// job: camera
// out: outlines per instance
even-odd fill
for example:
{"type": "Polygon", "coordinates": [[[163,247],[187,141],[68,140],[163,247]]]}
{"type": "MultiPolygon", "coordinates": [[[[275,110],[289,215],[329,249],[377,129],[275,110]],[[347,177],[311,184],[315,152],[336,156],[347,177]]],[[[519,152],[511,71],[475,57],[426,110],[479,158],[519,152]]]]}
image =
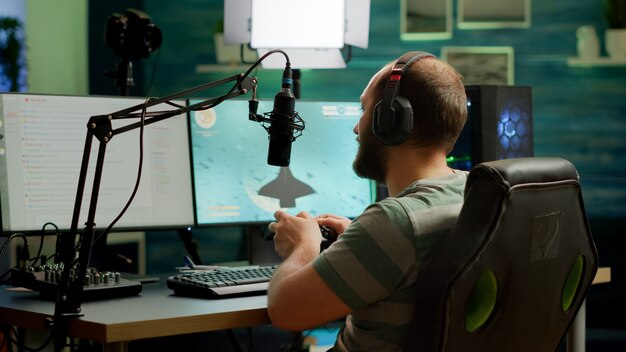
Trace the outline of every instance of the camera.
{"type": "Polygon", "coordinates": [[[151,52],[157,50],[160,46],[162,42],[162,32],[151,20],[149,16],[145,13],[135,9],[126,9],[122,14],[115,13],[107,19],[105,30],[105,42],[109,47],[113,49],[114,53],[124,58],[132,61],[144,58],[148,58],[151,52]]]}

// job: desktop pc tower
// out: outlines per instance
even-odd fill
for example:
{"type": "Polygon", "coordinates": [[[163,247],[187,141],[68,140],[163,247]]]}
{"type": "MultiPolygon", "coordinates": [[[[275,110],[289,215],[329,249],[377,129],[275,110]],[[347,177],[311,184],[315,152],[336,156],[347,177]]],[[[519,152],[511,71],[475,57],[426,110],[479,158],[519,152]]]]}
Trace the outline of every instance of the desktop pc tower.
{"type": "MultiPolygon", "coordinates": [[[[448,156],[448,163],[451,168],[469,171],[473,166],[482,162],[503,159],[534,156],[531,89],[527,86],[479,85],[466,85],[468,115],[466,123],[453,149],[448,156]]],[[[384,185],[377,185],[376,201],[388,197],[387,189],[384,185]]]]}
{"type": "Polygon", "coordinates": [[[452,167],[468,170],[473,166],[481,162],[494,160],[533,156],[533,136],[531,88],[526,86],[474,85],[466,85],[466,92],[468,103],[468,120],[455,146],[449,156],[449,161],[452,167]]]}

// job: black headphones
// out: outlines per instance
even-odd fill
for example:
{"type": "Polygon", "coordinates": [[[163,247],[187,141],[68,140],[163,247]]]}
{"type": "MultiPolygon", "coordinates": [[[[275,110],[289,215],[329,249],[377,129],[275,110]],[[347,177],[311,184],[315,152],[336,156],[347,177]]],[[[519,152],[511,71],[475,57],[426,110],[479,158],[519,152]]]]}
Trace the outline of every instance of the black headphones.
{"type": "Polygon", "coordinates": [[[435,57],[433,54],[421,51],[412,51],[401,56],[393,66],[390,77],[384,89],[381,101],[378,102],[374,109],[372,123],[372,129],[375,136],[384,144],[390,146],[396,146],[402,144],[413,129],[413,112],[410,102],[404,97],[398,94],[400,87],[402,76],[414,62],[427,57],[435,57]]]}

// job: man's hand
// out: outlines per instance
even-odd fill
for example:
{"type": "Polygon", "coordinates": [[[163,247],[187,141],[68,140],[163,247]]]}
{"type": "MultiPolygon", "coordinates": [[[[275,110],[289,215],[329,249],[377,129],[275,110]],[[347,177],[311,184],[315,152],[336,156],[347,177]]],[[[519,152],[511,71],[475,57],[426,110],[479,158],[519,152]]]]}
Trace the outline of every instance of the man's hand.
{"type": "Polygon", "coordinates": [[[275,233],[274,239],[276,252],[284,259],[274,273],[270,282],[268,290],[268,311],[273,325],[279,328],[296,331],[309,329],[345,316],[351,312],[350,308],[345,305],[313,268],[312,261],[319,255],[322,238],[317,220],[304,211],[295,216],[290,215],[282,211],[278,211],[274,214],[277,221],[269,224],[269,230],[275,233]]]}
{"type": "Polygon", "coordinates": [[[345,217],[335,215],[331,214],[323,214],[316,217],[317,222],[319,226],[325,226],[331,229],[339,236],[345,231],[352,222],[351,220],[345,217]]]}
{"type": "Polygon", "coordinates": [[[281,258],[286,259],[296,250],[303,250],[306,252],[312,251],[315,255],[319,254],[320,245],[322,238],[318,223],[315,219],[305,212],[301,212],[295,216],[293,216],[283,211],[277,210],[274,215],[277,221],[269,224],[269,230],[275,234],[274,239],[275,250],[281,258]]]}

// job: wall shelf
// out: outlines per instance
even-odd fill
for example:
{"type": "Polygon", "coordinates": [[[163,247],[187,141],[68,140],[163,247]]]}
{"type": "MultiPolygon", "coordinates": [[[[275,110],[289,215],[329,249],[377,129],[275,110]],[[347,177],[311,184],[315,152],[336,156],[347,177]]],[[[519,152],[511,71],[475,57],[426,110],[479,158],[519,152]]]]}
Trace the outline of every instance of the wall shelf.
{"type": "MultiPolygon", "coordinates": [[[[236,63],[238,64],[196,64],[195,68],[195,72],[199,74],[210,73],[229,73],[233,72],[235,73],[244,72],[252,66],[252,63],[246,64],[236,63]]],[[[348,62],[346,64],[346,69],[362,69],[373,70],[375,72],[389,62],[386,58],[382,59],[376,58],[353,58],[348,62]]],[[[301,69],[301,71],[322,70],[338,70],[336,69],[323,69],[301,69]]],[[[260,64],[258,69],[271,70],[276,70],[274,69],[264,69],[260,64]]]]}
{"type": "Polygon", "coordinates": [[[195,68],[196,73],[213,73],[217,72],[222,73],[227,72],[225,73],[232,72],[244,72],[250,68],[252,64],[245,64],[247,65],[239,64],[197,64],[195,68]]]}
{"type": "Polygon", "coordinates": [[[601,57],[590,59],[583,58],[577,57],[571,57],[566,60],[569,67],[611,67],[626,66],[626,58],[621,59],[617,59],[608,57],[601,57]]]}

